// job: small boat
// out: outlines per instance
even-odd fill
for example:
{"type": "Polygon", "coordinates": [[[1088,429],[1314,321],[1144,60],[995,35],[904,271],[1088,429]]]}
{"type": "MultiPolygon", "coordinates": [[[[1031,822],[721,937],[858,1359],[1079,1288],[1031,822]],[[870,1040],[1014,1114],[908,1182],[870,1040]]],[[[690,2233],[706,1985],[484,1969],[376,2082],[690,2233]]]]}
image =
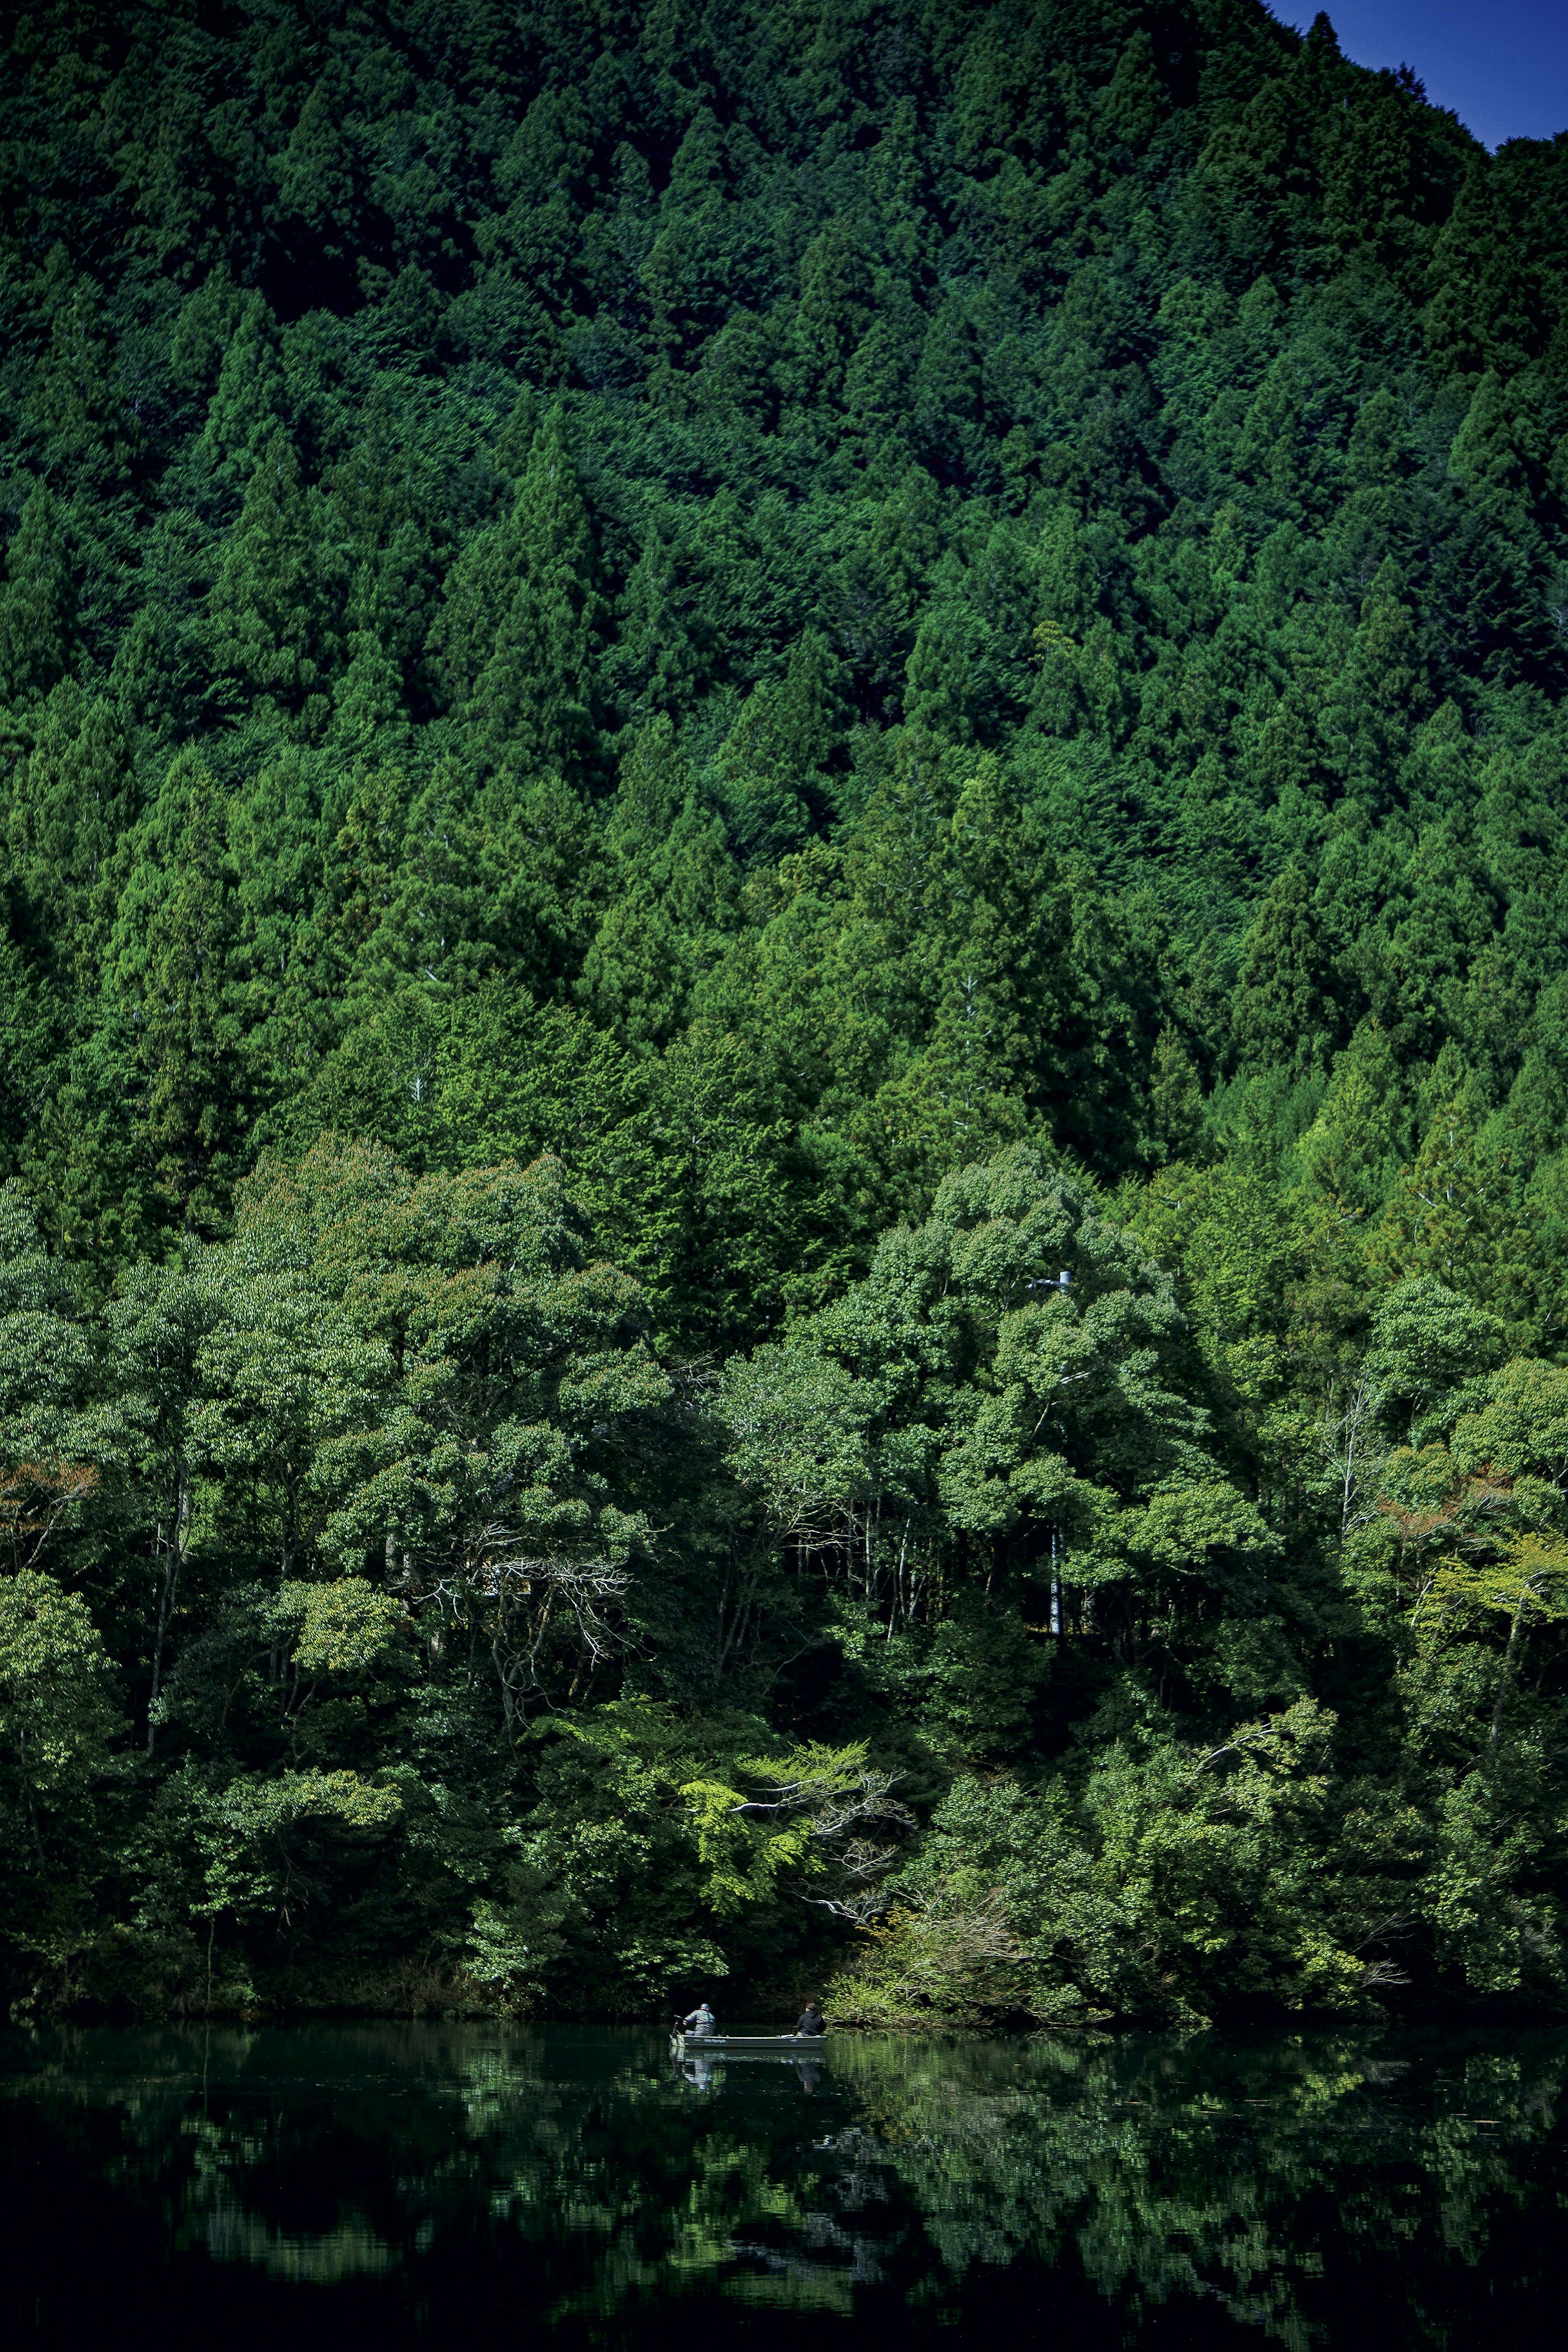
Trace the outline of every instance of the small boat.
{"type": "Polygon", "coordinates": [[[671,2034],[671,2053],[682,2057],[720,2054],[742,2056],[773,2054],[809,2055],[821,2054],[825,2035],[783,2035],[745,2037],[713,2034],[702,2035],[679,2031],[671,2034]]]}

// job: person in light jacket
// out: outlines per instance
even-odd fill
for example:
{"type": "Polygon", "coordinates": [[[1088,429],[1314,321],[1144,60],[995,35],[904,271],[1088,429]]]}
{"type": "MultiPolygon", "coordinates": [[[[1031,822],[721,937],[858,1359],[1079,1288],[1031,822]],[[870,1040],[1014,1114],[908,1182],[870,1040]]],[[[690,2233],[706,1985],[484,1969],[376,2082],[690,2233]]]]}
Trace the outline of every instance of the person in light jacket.
{"type": "Polygon", "coordinates": [[[708,2038],[714,2034],[716,2028],[716,2017],[704,1999],[697,2008],[681,2021],[684,2030],[700,2038],[708,2038]]]}

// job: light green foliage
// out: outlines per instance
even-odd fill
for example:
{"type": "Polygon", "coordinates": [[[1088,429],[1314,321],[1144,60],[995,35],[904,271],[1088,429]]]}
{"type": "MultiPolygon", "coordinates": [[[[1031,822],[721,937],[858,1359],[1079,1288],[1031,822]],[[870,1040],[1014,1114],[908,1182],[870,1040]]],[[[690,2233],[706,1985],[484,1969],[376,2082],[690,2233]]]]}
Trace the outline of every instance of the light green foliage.
{"type": "Polygon", "coordinates": [[[0,1580],[0,1947],[23,2005],[58,1998],[71,1987],[75,1959],[90,1938],[92,1908],[104,1863],[93,1795],[117,1769],[113,1744],[122,1727],[105,1646],[83,1600],[41,1572],[25,1567],[0,1580]]]}
{"type": "Polygon", "coordinates": [[[1489,1467],[1510,1480],[1531,1476],[1548,1479],[1560,1488],[1568,1478],[1568,1376],[1560,1365],[1526,1359],[1510,1360],[1488,1384],[1485,1401],[1458,1422],[1453,1439],[1456,1459],[1466,1470],[1489,1467]]]}
{"type": "Polygon", "coordinates": [[[798,1541],[863,1524],[865,1537],[846,1546],[865,1603],[907,1612],[904,1580],[953,1546],[972,1576],[1008,1572],[1022,1584],[1058,1580],[1097,1592],[1138,1574],[1204,1572],[1215,1553],[1269,1545],[1255,1517],[1223,1482],[1207,1449],[1205,1418],[1170,1382],[1165,1370],[1183,1331],[1168,1282],[1077,1182],[1026,1147],[945,1180],[926,1224],[886,1237],[868,1278],[782,1343],[727,1370],[724,1411],[736,1442],[731,1463],[798,1541]]]}
{"type": "Polygon", "coordinates": [[[579,1979],[581,2000],[630,2015],[697,1982],[754,1970],[780,1933],[798,1936],[804,1903],[840,1900],[864,1869],[868,1840],[905,1826],[910,1818],[860,1742],[839,1748],[772,1741],[761,1755],[745,1749],[767,1727],[748,1717],[686,1720],[666,1706],[637,1701],[557,1717],[538,1764],[538,1806],[509,1835],[504,1898],[482,1900],[474,1912],[468,1966],[506,2006],[530,2008],[570,1974],[579,1979]]]}
{"type": "Polygon", "coordinates": [[[391,1641],[401,1614],[393,1600],[362,1578],[340,1578],[327,1585],[284,1585],[278,1595],[282,1609],[300,1612],[300,1630],[292,1644],[294,1661],[306,1672],[351,1673],[372,1665],[391,1641]]]}
{"type": "Polygon", "coordinates": [[[1479,1401],[1479,1386],[1503,1352],[1503,1335],[1497,1318],[1428,1275],[1416,1275],[1398,1283],[1381,1299],[1374,1317],[1366,1368],[1383,1412],[1394,1424],[1407,1430],[1412,1445],[1421,1442],[1418,1433],[1446,1431],[1467,1404],[1479,1401]]]}
{"type": "Polygon", "coordinates": [[[594,1657],[613,1642],[612,1617],[649,1528],[612,1472],[617,1451],[666,1401],[669,1382],[645,1346],[646,1309],[636,1284],[584,1256],[555,1162],[415,1181],[384,1153],[322,1146],[296,1170],[259,1178],[247,1193],[234,1252],[240,1263],[278,1278],[298,1268],[328,1311],[365,1348],[382,1350],[383,1379],[367,1419],[320,1448],[311,1480],[326,1504],[318,1536],[322,1558],[344,1564],[379,1559],[402,1590],[488,1650],[506,1724],[537,1686],[541,1653],[570,1625],[594,1657]]]}
{"type": "Polygon", "coordinates": [[[898,1902],[830,1990],[837,2008],[870,2022],[982,2022],[1020,2014],[1048,2021],[1132,2014],[1202,2016],[1221,1983],[1290,2009],[1353,2008],[1367,1997],[1369,1971],[1353,1948],[1355,1885],[1348,1872],[1325,1880],[1321,1859],[1329,1837],[1327,1751],[1334,1719],[1309,1699],[1273,1717],[1244,1726],[1206,1754],[1163,1740],[1108,1748],[1072,1802],[1063,1783],[1036,1793],[1007,1780],[960,1780],[937,1810],[926,1837],[899,1877],[898,1902]]]}
{"type": "Polygon", "coordinates": [[[771,1895],[782,1875],[810,1879],[824,1874],[852,1826],[867,1821],[909,1820],[901,1806],[889,1799],[890,1777],[868,1766],[866,1742],[835,1749],[814,1742],[775,1757],[742,1757],[736,1759],[735,1777],[742,1788],[710,1780],[689,1780],[679,1790],[695,1830],[700,1858],[708,1874],[705,1891],[718,1916],[771,1895]]]}
{"type": "Polygon", "coordinates": [[[5,1748],[14,1804],[19,1804],[34,1827],[37,1804],[57,1804],[80,1791],[103,1766],[117,1717],[108,1687],[110,1667],[103,1643],[83,1601],[36,1570],[21,1570],[0,1583],[0,1738],[5,1748]]]}
{"type": "Polygon", "coordinates": [[[1498,1558],[1486,1561],[1446,1560],[1439,1567],[1417,1605],[1416,1620],[1447,1611],[1497,1612],[1521,1630],[1536,1624],[1560,1622],[1568,1617],[1568,1546],[1560,1538],[1550,1538],[1527,1531],[1505,1539],[1498,1558]]]}

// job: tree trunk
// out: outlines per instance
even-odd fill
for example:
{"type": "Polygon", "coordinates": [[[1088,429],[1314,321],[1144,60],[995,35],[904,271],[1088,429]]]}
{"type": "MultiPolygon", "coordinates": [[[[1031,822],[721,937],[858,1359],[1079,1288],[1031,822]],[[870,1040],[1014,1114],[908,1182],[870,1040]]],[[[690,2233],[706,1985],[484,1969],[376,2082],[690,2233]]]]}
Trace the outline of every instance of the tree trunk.
{"type": "Polygon", "coordinates": [[[1523,1646],[1525,1616],[1531,1596],[1527,1588],[1521,1591],[1510,1627],[1510,1635],[1501,1669],[1489,1741],[1489,1756],[1495,1754],[1500,1739],[1501,1724],[1507,1698],[1517,1671],[1518,1661],[1523,1646]]]}
{"type": "Polygon", "coordinates": [[[166,1553],[165,1573],[159,1605],[153,1660],[147,1729],[147,1754],[151,1757],[154,1751],[156,1728],[153,1710],[161,1692],[167,1640],[183,1561],[184,1544],[189,1518],[189,1493],[182,1480],[178,1494],[174,1524],[166,1553]]]}

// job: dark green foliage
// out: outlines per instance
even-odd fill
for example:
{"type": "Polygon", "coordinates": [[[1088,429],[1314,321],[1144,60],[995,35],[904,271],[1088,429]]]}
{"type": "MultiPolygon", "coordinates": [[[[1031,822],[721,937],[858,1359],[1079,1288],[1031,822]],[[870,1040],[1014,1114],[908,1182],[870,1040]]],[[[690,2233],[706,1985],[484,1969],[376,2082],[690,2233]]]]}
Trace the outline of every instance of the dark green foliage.
{"type": "Polygon", "coordinates": [[[1484,152],[1406,77],[1367,73],[1254,2],[669,11],[260,5],[98,10],[58,0],[8,30],[0,252],[0,1524],[12,1555],[0,1662],[7,1998],[173,2007],[293,2000],[626,2010],[728,1971],[780,1991],[880,1917],[838,1996],[871,2015],[1121,2014],[1367,2002],[1384,1987],[1563,1999],[1562,1355],[1568,1337],[1568,919],[1560,810],[1568,766],[1568,164],[1555,144],[1484,152]]]}

